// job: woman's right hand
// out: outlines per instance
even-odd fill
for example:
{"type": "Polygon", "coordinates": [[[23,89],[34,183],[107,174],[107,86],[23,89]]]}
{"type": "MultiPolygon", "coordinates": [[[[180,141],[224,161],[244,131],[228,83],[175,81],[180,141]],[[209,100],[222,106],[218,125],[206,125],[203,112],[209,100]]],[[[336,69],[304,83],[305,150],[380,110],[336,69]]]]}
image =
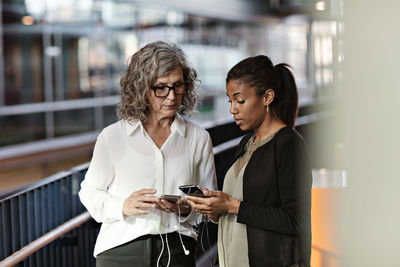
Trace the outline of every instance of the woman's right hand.
{"type": "Polygon", "coordinates": [[[228,212],[237,215],[240,205],[240,201],[232,197],[228,194],[224,192],[220,191],[211,191],[206,188],[202,188],[204,195],[209,198],[196,197],[192,196],[185,196],[189,200],[192,207],[193,208],[202,214],[210,217],[214,219],[218,218],[220,214],[228,212]]]}
{"type": "Polygon", "coordinates": [[[132,193],[128,198],[126,198],[123,204],[123,212],[124,216],[138,215],[143,214],[147,214],[151,212],[145,208],[155,208],[156,206],[155,202],[157,198],[153,195],[150,195],[156,193],[156,189],[142,189],[132,193]]]}

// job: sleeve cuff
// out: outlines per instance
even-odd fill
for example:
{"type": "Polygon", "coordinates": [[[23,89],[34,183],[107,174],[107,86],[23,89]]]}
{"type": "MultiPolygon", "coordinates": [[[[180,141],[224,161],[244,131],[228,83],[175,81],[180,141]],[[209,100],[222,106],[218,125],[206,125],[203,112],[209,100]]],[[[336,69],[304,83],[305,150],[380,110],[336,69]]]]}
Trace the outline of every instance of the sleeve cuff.
{"type": "Polygon", "coordinates": [[[242,201],[241,200],[238,213],[237,218],[237,222],[240,223],[244,223],[245,219],[246,217],[247,219],[248,213],[248,206],[246,202],[242,201]]]}
{"type": "Polygon", "coordinates": [[[108,205],[107,209],[108,217],[111,219],[120,220],[124,220],[125,218],[123,214],[123,204],[126,198],[117,196],[112,196],[108,201],[108,205]]]}
{"type": "Polygon", "coordinates": [[[197,212],[192,208],[189,214],[185,215],[178,216],[179,223],[184,223],[189,222],[193,219],[197,219],[197,212]]]}

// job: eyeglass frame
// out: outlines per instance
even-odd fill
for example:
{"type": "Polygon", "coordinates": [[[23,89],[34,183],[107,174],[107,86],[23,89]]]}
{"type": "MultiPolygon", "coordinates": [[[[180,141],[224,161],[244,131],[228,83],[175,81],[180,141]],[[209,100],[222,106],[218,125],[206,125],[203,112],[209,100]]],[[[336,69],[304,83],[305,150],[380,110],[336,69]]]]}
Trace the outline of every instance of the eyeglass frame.
{"type": "MultiPolygon", "coordinates": [[[[184,95],[186,91],[186,87],[188,83],[186,82],[182,82],[182,85],[185,87],[183,93],[179,94],[176,93],[175,88],[176,90],[177,85],[170,86],[166,85],[163,85],[149,87],[154,91],[155,96],[159,98],[164,98],[168,96],[171,90],[173,90],[175,95],[184,95]],[[160,89],[160,87],[167,88],[169,89],[167,93],[163,96],[160,96],[156,94],[157,89],[160,89]]],[[[180,83],[178,86],[181,86],[180,83]]]]}

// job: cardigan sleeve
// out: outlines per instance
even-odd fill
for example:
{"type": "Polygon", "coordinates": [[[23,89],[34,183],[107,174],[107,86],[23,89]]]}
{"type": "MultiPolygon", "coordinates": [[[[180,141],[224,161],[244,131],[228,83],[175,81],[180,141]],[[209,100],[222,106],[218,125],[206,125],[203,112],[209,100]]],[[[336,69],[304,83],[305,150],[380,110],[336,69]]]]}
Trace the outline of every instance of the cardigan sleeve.
{"type": "MultiPolygon", "coordinates": [[[[311,170],[304,141],[301,137],[294,135],[286,136],[276,142],[275,153],[276,162],[275,166],[278,177],[278,185],[277,189],[280,200],[280,206],[276,207],[269,206],[265,206],[242,201],[239,208],[237,222],[261,229],[277,232],[283,234],[295,235],[306,232],[309,224],[311,204],[311,170]]],[[[275,177],[270,178],[275,180],[275,177]]]]}

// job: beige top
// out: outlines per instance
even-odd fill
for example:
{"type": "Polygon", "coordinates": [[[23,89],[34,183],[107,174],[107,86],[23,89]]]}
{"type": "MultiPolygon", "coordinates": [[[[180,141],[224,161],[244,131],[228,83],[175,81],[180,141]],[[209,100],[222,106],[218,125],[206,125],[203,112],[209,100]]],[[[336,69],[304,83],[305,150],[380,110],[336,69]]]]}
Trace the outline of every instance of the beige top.
{"type": "MultiPolygon", "coordinates": [[[[219,219],[220,223],[218,229],[218,244],[219,266],[222,267],[248,267],[249,265],[248,253],[247,232],[245,224],[237,223],[237,216],[230,213],[224,213],[226,214],[221,214],[219,219]]],[[[228,171],[224,179],[223,192],[224,192],[241,201],[243,200],[243,177],[246,166],[251,157],[252,153],[259,147],[263,145],[272,139],[274,134],[258,141],[254,141],[255,135],[250,138],[245,148],[245,154],[238,158],[228,171]]]]}

